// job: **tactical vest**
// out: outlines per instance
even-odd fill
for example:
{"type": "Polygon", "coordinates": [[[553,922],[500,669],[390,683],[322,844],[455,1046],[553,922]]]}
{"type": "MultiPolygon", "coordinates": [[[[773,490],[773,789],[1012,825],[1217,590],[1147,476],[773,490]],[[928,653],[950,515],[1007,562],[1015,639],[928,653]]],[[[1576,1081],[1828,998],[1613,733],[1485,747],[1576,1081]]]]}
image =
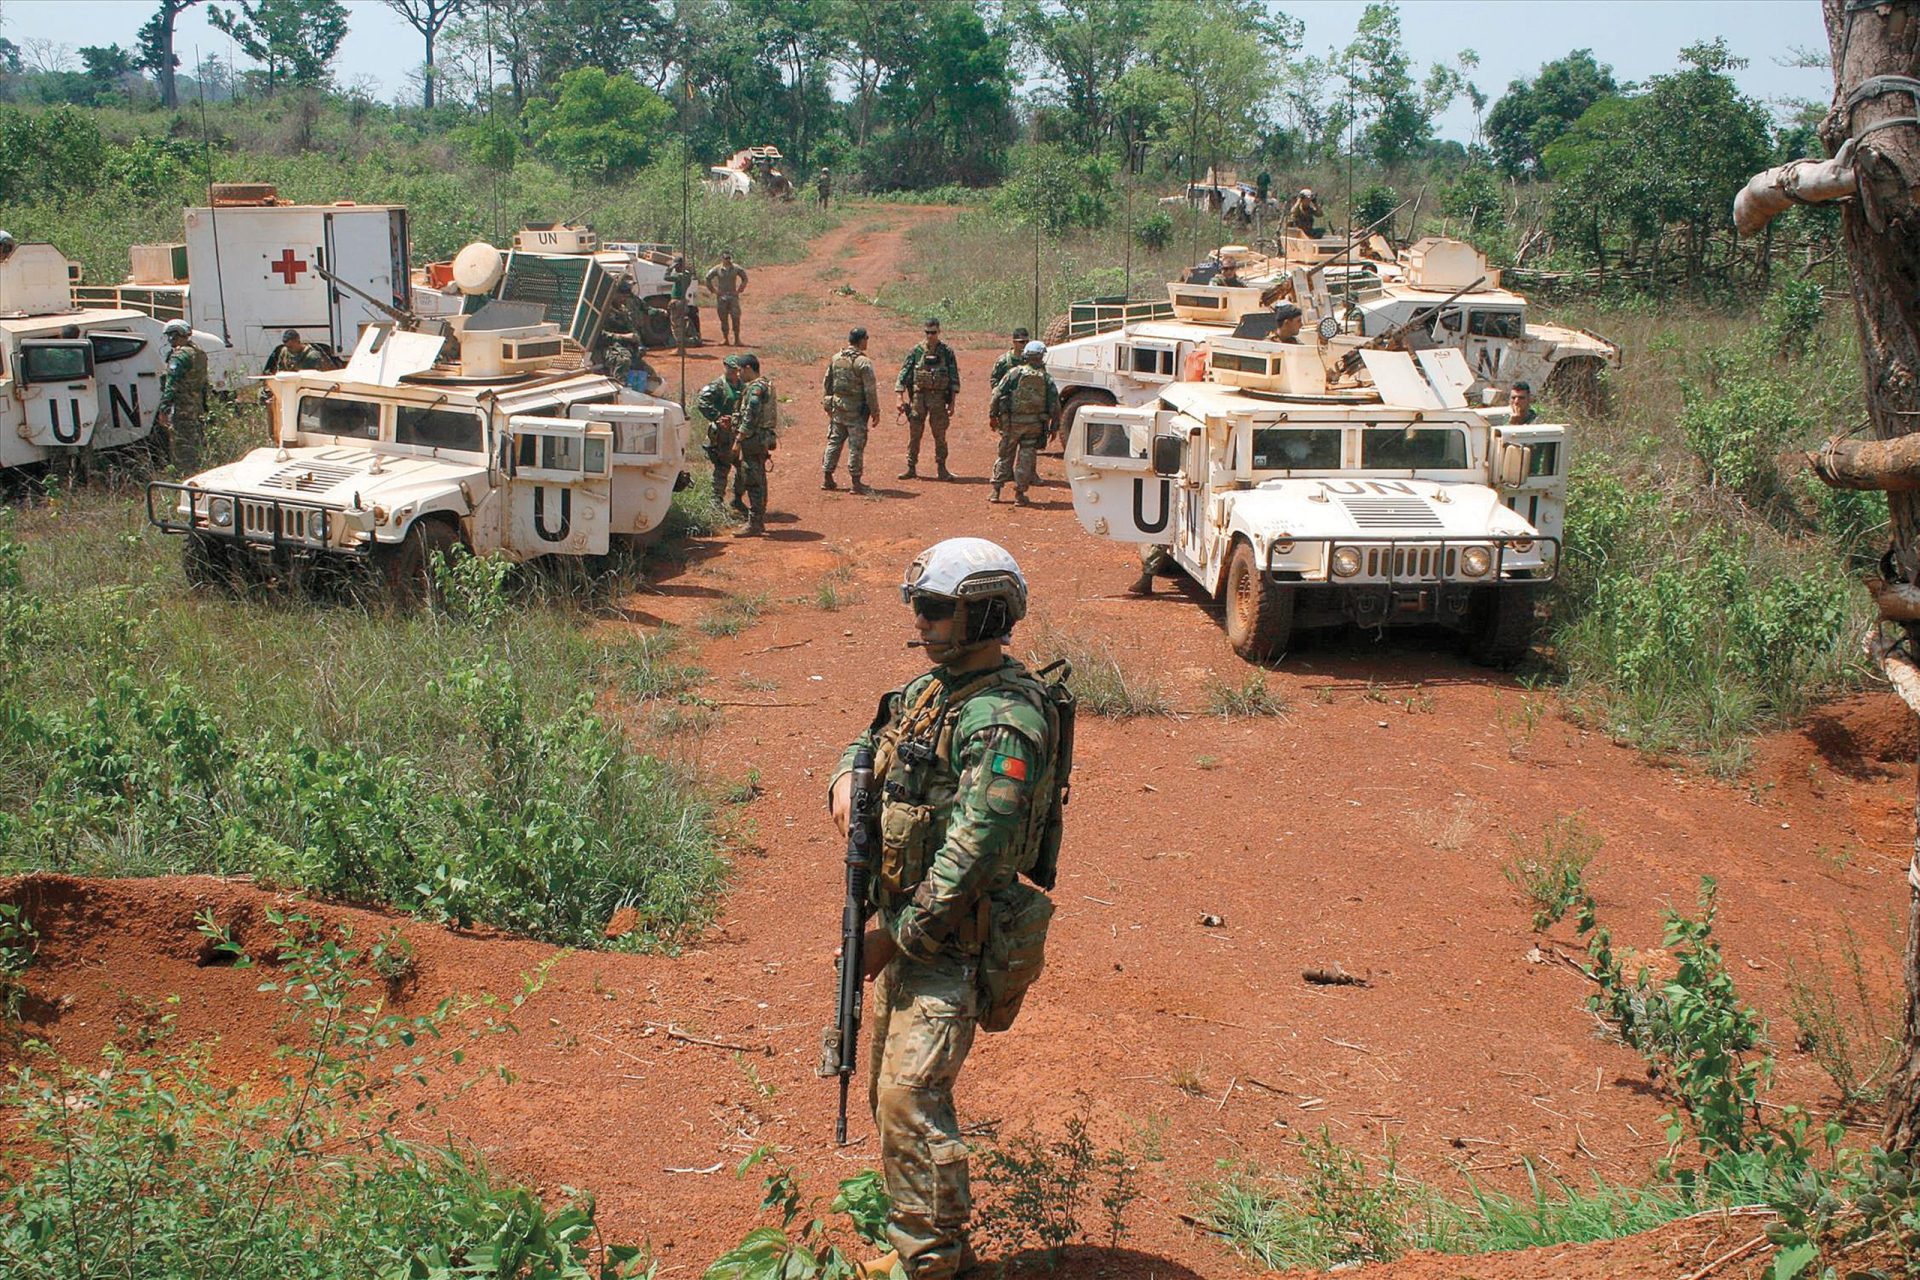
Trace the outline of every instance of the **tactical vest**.
{"type": "Polygon", "coordinates": [[[207,405],[208,378],[205,356],[196,349],[189,347],[177,349],[170,354],[167,368],[168,382],[162,398],[173,407],[175,412],[204,413],[207,405]]]}
{"type": "Polygon", "coordinates": [[[1013,370],[1016,379],[1009,398],[1009,411],[1012,424],[1016,426],[1044,425],[1049,417],[1047,403],[1048,375],[1042,370],[1026,365],[1013,370]]]}
{"type": "Polygon", "coordinates": [[[828,384],[829,406],[827,412],[853,416],[864,416],[871,407],[866,404],[864,383],[859,366],[860,354],[849,347],[838,354],[830,364],[828,384]]]}
{"type": "Polygon", "coordinates": [[[776,395],[769,379],[762,377],[743,392],[741,407],[746,413],[744,419],[737,423],[739,443],[744,456],[765,456],[776,449],[779,414],[776,395]]]}
{"type": "Polygon", "coordinates": [[[950,388],[952,380],[945,360],[937,360],[933,349],[924,349],[913,375],[912,384],[915,391],[925,393],[944,393],[950,388]]]}
{"type": "Polygon", "coordinates": [[[981,1029],[996,1032],[1012,1025],[1028,989],[1044,967],[1044,945],[1054,908],[1046,892],[1056,884],[1065,805],[1069,801],[1076,703],[1066,684],[1071,669],[1061,660],[1034,674],[1001,666],[951,688],[933,679],[881,729],[875,748],[874,784],[881,787],[879,861],[872,884],[878,905],[897,908],[911,899],[946,837],[946,818],[958,793],[959,777],[953,761],[953,734],[962,709],[971,698],[997,690],[1011,693],[1032,705],[1044,718],[1048,739],[1024,823],[1015,837],[1011,856],[984,888],[979,913],[956,932],[961,947],[977,957],[981,1029]],[[1057,679],[1043,679],[1058,669],[1057,679]]]}

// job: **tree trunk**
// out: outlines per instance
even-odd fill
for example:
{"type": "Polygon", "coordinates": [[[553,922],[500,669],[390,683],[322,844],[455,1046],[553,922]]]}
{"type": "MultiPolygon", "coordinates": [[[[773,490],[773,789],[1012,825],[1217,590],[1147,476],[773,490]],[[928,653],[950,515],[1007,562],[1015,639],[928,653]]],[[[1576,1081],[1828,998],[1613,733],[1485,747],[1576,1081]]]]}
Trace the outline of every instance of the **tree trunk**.
{"type": "Polygon", "coordinates": [[[423,109],[430,111],[434,108],[436,97],[435,72],[435,41],[433,32],[427,32],[425,36],[425,61],[423,83],[423,109]]]}
{"type": "MultiPolygon", "coordinates": [[[[1866,404],[1874,437],[1888,441],[1920,430],[1920,206],[1916,206],[1914,184],[1920,177],[1920,126],[1906,125],[1880,129],[1857,143],[1856,161],[1860,176],[1860,196],[1842,207],[1841,227],[1860,331],[1866,404]]],[[[1915,114],[1913,97],[1903,92],[1867,97],[1849,108],[1847,100],[1853,89],[1876,75],[1920,76],[1920,4],[1905,0],[1850,11],[1846,0],[1822,0],[1836,77],[1835,106],[1820,130],[1829,154],[1877,122],[1915,114]]],[[[1908,937],[1903,969],[1906,1000],[1901,1058],[1890,1083],[1884,1141],[1891,1150],[1920,1151],[1920,887],[1920,845],[1909,878],[1908,937]]],[[[1890,572],[1894,586],[1920,584],[1920,493],[1905,489],[1888,494],[1894,540],[1890,572]]],[[[1911,638],[1920,638],[1920,624],[1903,623],[1911,638]]]]}
{"type": "Polygon", "coordinates": [[[157,69],[157,79],[163,106],[169,110],[177,109],[178,99],[174,61],[174,9],[163,6],[159,36],[160,65],[157,69]]]}

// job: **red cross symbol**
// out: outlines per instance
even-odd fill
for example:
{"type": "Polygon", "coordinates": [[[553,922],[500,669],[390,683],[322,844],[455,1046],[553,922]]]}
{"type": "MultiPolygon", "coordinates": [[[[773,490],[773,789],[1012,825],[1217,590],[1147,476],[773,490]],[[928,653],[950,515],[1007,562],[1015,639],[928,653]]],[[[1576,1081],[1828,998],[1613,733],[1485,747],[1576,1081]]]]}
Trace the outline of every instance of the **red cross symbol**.
{"type": "Polygon", "coordinates": [[[279,259],[269,264],[269,270],[282,276],[284,283],[290,286],[295,285],[297,276],[308,269],[307,261],[296,258],[292,249],[288,248],[283,250],[279,259]]]}

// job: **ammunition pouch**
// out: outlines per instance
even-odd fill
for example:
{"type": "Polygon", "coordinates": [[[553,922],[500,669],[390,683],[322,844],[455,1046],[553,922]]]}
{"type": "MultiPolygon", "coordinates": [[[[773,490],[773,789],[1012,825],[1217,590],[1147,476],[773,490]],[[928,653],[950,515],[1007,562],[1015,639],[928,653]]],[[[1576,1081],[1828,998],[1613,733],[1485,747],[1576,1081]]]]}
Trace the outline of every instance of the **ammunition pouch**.
{"type": "Polygon", "coordinates": [[[916,367],[912,380],[913,390],[923,395],[946,394],[951,384],[951,378],[944,367],[934,367],[928,360],[924,360],[916,367]]]}
{"type": "Polygon", "coordinates": [[[916,888],[929,869],[935,848],[936,805],[906,803],[890,795],[882,806],[880,824],[880,854],[875,879],[885,893],[896,899],[904,898],[916,888]]]}
{"type": "Polygon", "coordinates": [[[1017,880],[989,897],[988,928],[977,971],[980,1010],[977,1024],[983,1031],[998,1032],[1010,1028],[1022,1007],[1026,993],[1044,970],[1046,939],[1055,908],[1048,894],[1017,880]]]}

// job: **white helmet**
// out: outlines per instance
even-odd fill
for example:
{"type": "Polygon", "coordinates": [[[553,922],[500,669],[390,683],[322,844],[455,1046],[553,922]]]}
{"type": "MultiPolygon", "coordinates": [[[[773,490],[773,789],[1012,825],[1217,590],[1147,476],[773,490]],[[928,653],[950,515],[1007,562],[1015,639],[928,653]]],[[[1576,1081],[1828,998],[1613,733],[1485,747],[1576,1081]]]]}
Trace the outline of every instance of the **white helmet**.
{"type": "Polygon", "coordinates": [[[183,336],[190,336],[192,332],[191,326],[186,320],[177,318],[167,322],[163,327],[163,334],[168,337],[183,336]]]}
{"type": "MultiPolygon", "coordinates": [[[[1013,556],[997,544],[981,538],[962,537],[943,540],[924,550],[909,566],[900,588],[903,601],[911,603],[916,596],[933,596],[956,600],[962,606],[965,633],[952,653],[989,641],[1005,639],[1027,611],[1028,591],[1026,580],[1013,556]]],[[[931,654],[938,661],[950,655],[931,654]]]]}
{"type": "Polygon", "coordinates": [[[1039,340],[1032,340],[1027,343],[1023,349],[1023,354],[1027,357],[1045,354],[1047,349],[1046,344],[1039,340]]]}
{"type": "Polygon", "coordinates": [[[1314,193],[1311,188],[1302,188],[1299,194],[1304,197],[1309,198],[1314,198],[1314,193]]]}

